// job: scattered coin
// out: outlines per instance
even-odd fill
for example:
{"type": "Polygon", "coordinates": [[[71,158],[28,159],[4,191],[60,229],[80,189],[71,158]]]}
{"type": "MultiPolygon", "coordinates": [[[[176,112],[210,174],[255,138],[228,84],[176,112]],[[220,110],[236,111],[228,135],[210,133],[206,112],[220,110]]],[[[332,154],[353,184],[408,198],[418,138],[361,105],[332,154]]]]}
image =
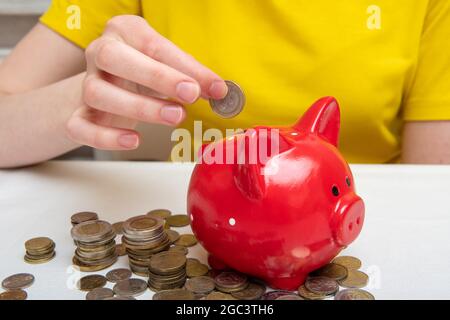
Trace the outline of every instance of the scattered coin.
{"type": "Polygon", "coordinates": [[[235,117],[242,112],[245,104],[245,96],[241,88],[235,83],[231,81],[224,81],[228,87],[228,92],[224,99],[218,100],[210,99],[210,104],[214,112],[220,116],[224,118],[231,118],[235,117]]]}
{"type": "Polygon", "coordinates": [[[200,276],[187,280],[185,286],[187,290],[197,294],[207,294],[211,292],[215,289],[215,283],[213,279],[209,277],[204,276],[200,276]]]}
{"type": "Polygon", "coordinates": [[[166,220],[169,226],[174,227],[182,227],[187,226],[190,224],[190,220],[188,216],[186,215],[174,215],[166,218],[166,220]]]}
{"type": "Polygon", "coordinates": [[[249,283],[249,285],[243,290],[236,292],[231,293],[233,297],[239,300],[259,300],[263,295],[266,291],[266,287],[262,285],[254,283],[249,283]]]}
{"type": "Polygon", "coordinates": [[[102,300],[117,301],[122,301],[133,300],[137,300],[133,297],[127,297],[113,296],[115,297],[105,298],[102,300]]]}
{"type": "Polygon", "coordinates": [[[216,291],[212,292],[205,297],[205,300],[238,300],[235,298],[230,294],[225,293],[216,291]]]}
{"type": "Polygon", "coordinates": [[[305,285],[301,285],[298,290],[298,295],[307,300],[322,300],[329,297],[329,296],[321,294],[317,294],[313,292],[312,292],[305,287],[305,285]]]}
{"type": "Polygon", "coordinates": [[[323,277],[312,277],[307,279],[305,283],[305,287],[310,291],[317,294],[326,296],[333,295],[339,290],[339,286],[337,282],[334,280],[329,278],[323,277]]]}
{"type": "Polygon", "coordinates": [[[248,281],[247,276],[242,274],[230,271],[224,271],[214,278],[216,284],[216,288],[220,291],[227,293],[230,293],[244,290],[248,285],[248,281]]]}
{"type": "Polygon", "coordinates": [[[341,256],[337,257],[331,262],[343,266],[349,270],[355,270],[360,269],[362,264],[360,260],[357,258],[350,256],[341,256]]]}
{"type": "Polygon", "coordinates": [[[335,299],[336,300],[375,300],[374,296],[368,292],[360,289],[346,289],[341,291],[340,291],[336,294],[335,299]]]}
{"type": "Polygon", "coordinates": [[[33,284],[35,279],[33,275],[26,273],[19,273],[21,274],[16,274],[8,277],[3,280],[2,283],[2,288],[6,290],[21,290],[29,287],[33,284]]]}
{"type": "Polygon", "coordinates": [[[191,247],[197,244],[197,240],[195,236],[191,234],[184,234],[179,237],[179,238],[175,243],[175,245],[180,245],[186,247],[191,247]]]}
{"type": "Polygon", "coordinates": [[[81,212],[73,215],[72,214],[71,221],[72,225],[74,226],[81,223],[89,221],[94,221],[99,219],[97,213],[91,212],[81,212]]]}
{"type": "Polygon", "coordinates": [[[177,232],[173,230],[166,230],[166,232],[169,238],[171,244],[173,244],[178,240],[180,239],[180,234],[177,232]]]}
{"type": "Polygon", "coordinates": [[[187,255],[189,251],[187,250],[189,249],[183,246],[180,246],[176,245],[171,247],[170,246],[169,251],[175,252],[179,252],[185,255],[187,255]]]}
{"type": "Polygon", "coordinates": [[[122,268],[118,269],[115,269],[110,271],[106,274],[106,278],[109,282],[116,283],[125,280],[130,279],[132,275],[132,273],[130,270],[122,268]]]}
{"type": "Polygon", "coordinates": [[[119,256],[123,256],[127,255],[126,248],[127,247],[123,244],[117,244],[116,247],[116,255],[119,256]]]}
{"type": "Polygon", "coordinates": [[[329,278],[336,280],[336,281],[341,280],[347,277],[347,269],[343,266],[338,264],[332,263],[330,263],[326,265],[310,274],[310,276],[314,277],[321,276],[329,278]]]}
{"type": "Polygon", "coordinates": [[[155,209],[157,210],[153,210],[147,213],[147,215],[160,218],[165,219],[171,216],[172,214],[173,213],[169,210],[165,209],[155,209]]]}
{"type": "Polygon", "coordinates": [[[187,258],[186,268],[186,272],[188,277],[191,278],[195,277],[204,276],[208,274],[209,272],[209,267],[204,264],[200,263],[197,259],[193,259],[189,258],[188,260],[187,258]]]}
{"type": "Polygon", "coordinates": [[[349,288],[362,288],[366,286],[367,286],[369,278],[366,274],[360,271],[356,270],[348,270],[348,274],[346,278],[342,280],[339,281],[339,284],[344,287],[349,288]]]}
{"type": "Polygon", "coordinates": [[[147,289],[147,283],[143,280],[139,279],[136,279],[132,278],[134,279],[129,279],[121,281],[115,284],[113,288],[114,293],[119,296],[124,297],[135,297],[140,295],[144,293],[147,289]]]}
{"type": "Polygon", "coordinates": [[[287,295],[291,295],[294,294],[290,291],[282,290],[273,290],[275,291],[270,291],[262,295],[261,300],[275,300],[280,297],[283,296],[287,295]]]}
{"type": "Polygon", "coordinates": [[[112,298],[114,295],[114,291],[108,288],[96,288],[91,291],[88,292],[86,296],[86,300],[104,300],[108,298],[112,298]]]}
{"type": "Polygon", "coordinates": [[[107,282],[107,280],[104,276],[98,275],[90,275],[83,277],[78,281],[77,286],[79,290],[84,291],[90,291],[97,288],[101,288],[105,286],[107,282]]]}
{"type": "Polygon", "coordinates": [[[304,300],[303,298],[298,295],[290,294],[292,295],[287,295],[281,296],[275,299],[276,300],[304,300]]]}
{"type": "Polygon", "coordinates": [[[154,294],[153,296],[153,300],[195,300],[195,297],[193,293],[185,289],[173,289],[169,290],[166,290],[160,291],[154,294]]]}
{"type": "Polygon", "coordinates": [[[112,225],[112,227],[116,235],[119,235],[123,234],[123,222],[117,222],[112,225]]]}
{"type": "Polygon", "coordinates": [[[12,291],[7,291],[0,294],[0,300],[11,300],[9,301],[16,300],[26,300],[28,295],[27,294],[25,291],[21,290],[10,290],[12,291]]]}

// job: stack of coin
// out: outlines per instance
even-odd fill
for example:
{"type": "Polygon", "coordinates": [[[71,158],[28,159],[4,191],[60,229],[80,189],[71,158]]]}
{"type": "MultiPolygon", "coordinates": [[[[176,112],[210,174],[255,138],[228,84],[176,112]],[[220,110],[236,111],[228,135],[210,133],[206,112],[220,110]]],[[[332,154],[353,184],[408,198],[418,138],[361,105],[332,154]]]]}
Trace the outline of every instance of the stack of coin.
{"type": "Polygon", "coordinates": [[[37,238],[31,239],[25,243],[26,253],[24,257],[25,262],[32,264],[38,264],[45,263],[51,260],[55,257],[55,243],[51,239],[44,237],[37,238]]]}
{"type": "Polygon", "coordinates": [[[99,219],[97,213],[91,212],[78,212],[80,213],[75,213],[75,214],[71,216],[71,222],[72,226],[74,226],[81,223],[89,221],[95,221],[99,219]]]}
{"type": "Polygon", "coordinates": [[[229,271],[225,271],[217,275],[214,279],[217,290],[226,293],[231,293],[241,291],[247,288],[249,284],[247,276],[236,272],[229,271]]]}
{"type": "Polygon", "coordinates": [[[98,220],[99,221],[90,221],[81,223],[72,228],[71,233],[77,247],[73,260],[74,264],[79,267],[82,272],[90,272],[102,270],[112,265],[117,261],[116,244],[115,239],[116,235],[113,230],[111,225],[107,222],[98,220]]]}
{"type": "Polygon", "coordinates": [[[143,276],[148,276],[149,272],[150,258],[155,254],[168,249],[171,242],[164,228],[164,219],[152,216],[146,215],[144,216],[139,216],[128,219],[123,225],[123,232],[122,243],[126,246],[126,250],[129,258],[130,268],[135,274],[143,276]]]}
{"type": "Polygon", "coordinates": [[[180,288],[185,284],[187,276],[186,273],[186,258],[184,254],[177,252],[167,251],[165,252],[161,252],[152,256],[149,265],[149,278],[148,283],[151,290],[156,291],[180,288]]]}

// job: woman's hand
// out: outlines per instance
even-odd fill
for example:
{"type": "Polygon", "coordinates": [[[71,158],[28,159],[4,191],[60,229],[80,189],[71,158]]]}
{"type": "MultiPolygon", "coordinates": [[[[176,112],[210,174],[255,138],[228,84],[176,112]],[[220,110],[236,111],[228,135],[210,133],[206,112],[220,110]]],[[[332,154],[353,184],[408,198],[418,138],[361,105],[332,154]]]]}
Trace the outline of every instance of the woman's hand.
{"type": "Polygon", "coordinates": [[[92,43],[86,50],[87,72],[83,85],[83,105],[75,111],[67,123],[68,136],[77,143],[105,150],[126,150],[138,148],[140,135],[133,129],[139,121],[177,126],[185,117],[184,104],[191,104],[201,97],[219,99],[223,98],[227,92],[227,86],[221,78],[152,29],[143,18],[136,16],[119,16],[110,20],[103,35],[92,43]]]}

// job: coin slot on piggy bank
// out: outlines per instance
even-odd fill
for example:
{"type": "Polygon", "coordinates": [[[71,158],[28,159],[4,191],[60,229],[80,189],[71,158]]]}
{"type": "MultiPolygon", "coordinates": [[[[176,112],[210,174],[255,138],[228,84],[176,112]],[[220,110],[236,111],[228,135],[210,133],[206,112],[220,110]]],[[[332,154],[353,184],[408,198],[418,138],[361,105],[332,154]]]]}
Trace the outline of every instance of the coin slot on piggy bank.
{"type": "MultiPolygon", "coordinates": [[[[337,149],[340,125],[340,112],[338,102],[330,96],[318,100],[292,127],[256,127],[249,138],[261,142],[263,128],[278,131],[279,151],[269,152],[266,162],[246,163],[239,162],[239,152],[233,157],[234,163],[204,163],[201,158],[192,175],[187,198],[188,212],[192,218],[192,228],[197,238],[208,252],[214,265],[232,269],[264,280],[273,288],[292,290],[304,283],[308,273],[327,264],[345,247],[355,240],[361,231],[364,220],[364,202],[356,193],[354,180],[349,166],[337,149]]],[[[202,156],[208,155],[208,150],[224,149],[237,142],[232,139],[224,139],[208,146],[202,156]]],[[[248,158],[255,157],[255,149],[247,148],[244,153],[248,158]]]]}

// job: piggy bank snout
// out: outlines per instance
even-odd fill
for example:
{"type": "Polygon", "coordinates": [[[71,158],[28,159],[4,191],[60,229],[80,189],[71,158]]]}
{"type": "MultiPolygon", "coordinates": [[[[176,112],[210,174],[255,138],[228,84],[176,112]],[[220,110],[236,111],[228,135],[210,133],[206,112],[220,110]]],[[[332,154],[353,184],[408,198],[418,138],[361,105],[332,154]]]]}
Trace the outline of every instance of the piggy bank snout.
{"type": "Polygon", "coordinates": [[[346,195],[338,202],[336,211],[335,238],[336,242],[341,246],[347,246],[356,239],[361,231],[364,222],[365,214],[365,206],[363,200],[355,194],[351,193],[346,195]]]}

